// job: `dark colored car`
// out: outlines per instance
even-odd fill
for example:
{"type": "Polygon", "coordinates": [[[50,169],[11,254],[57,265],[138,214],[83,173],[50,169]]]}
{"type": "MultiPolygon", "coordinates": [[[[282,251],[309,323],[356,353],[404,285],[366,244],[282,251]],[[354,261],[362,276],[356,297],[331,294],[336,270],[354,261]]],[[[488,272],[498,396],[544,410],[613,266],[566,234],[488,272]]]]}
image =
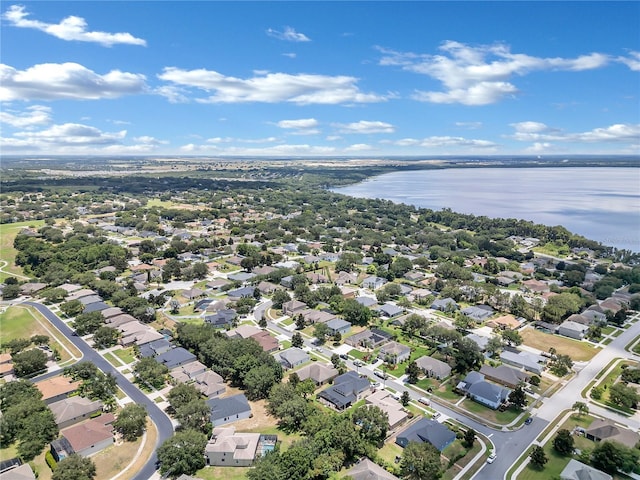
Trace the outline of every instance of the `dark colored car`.
{"type": "Polygon", "coordinates": [[[528,425],[532,423],[533,419],[534,418],[530,417],[526,419],[524,423],[526,425],[528,425]]]}

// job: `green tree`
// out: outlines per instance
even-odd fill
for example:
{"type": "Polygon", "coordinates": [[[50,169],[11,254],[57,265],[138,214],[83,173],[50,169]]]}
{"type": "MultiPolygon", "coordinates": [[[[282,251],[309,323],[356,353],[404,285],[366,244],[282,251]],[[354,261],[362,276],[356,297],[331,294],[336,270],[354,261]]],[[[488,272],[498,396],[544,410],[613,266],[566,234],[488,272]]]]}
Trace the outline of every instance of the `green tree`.
{"type": "Polygon", "coordinates": [[[616,405],[630,409],[636,407],[640,399],[640,396],[634,388],[626,385],[623,383],[616,383],[609,388],[609,400],[616,405]]]}
{"type": "Polygon", "coordinates": [[[357,427],[362,438],[376,445],[381,444],[386,437],[389,419],[387,413],[376,406],[368,405],[364,405],[357,408],[352,414],[352,421],[357,427]]]}
{"type": "Polygon", "coordinates": [[[557,354],[549,363],[549,368],[552,373],[557,376],[561,377],[565,375],[570,371],[573,366],[573,362],[571,358],[567,355],[563,354],[557,354]]]}
{"type": "Polygon", "coordinates": [[[567,456],[572,454],[574,450],[574,440],[569,430],[565,429],[559,429],[557,434],[553,441],[553,446],[556,451],[563,456],[567,456]]]}
{"type": "Polygon", "coordinates": [[[453,346],[456,351],[454,370],[459,373],[464,373],[479,368],[483,360],[482,354],[477,344],[468,338],[465,337],[455,341],[453,346]]]}
{"type": "Polygon", "coordinates": [[[84,313],[77,315],[73,323],[73,327],[79,335],[85,335],[94,333],[97,329],[103,325],[104,319],[101,313],[97,311],[94,312],[84,313]]]}
{"type": "Polygon", "coordinates": [[[280,369],[267,365],[260,365],[248,371],[244,379],[245,393],[250,400],[259,400],[267,397],[272,386],[280,381],[282,377],[281,367],[280,369]]]}
{"type": "Polygon", "coordinates": [[[411,384],[417,384],[421,371],[416,362],[412,360],[407,366],[405,372],[407,375],[407,382],[411,384]]]}
{"type": "Polygon", "coordinates": [[[275,384],[270,391],[267,403],[267,411],[278,419],[278,424],[283,430],[288,432],[299,431],[303,422],[306,420],[310,412],[310,406],[306,400],[298,392],[296,387],[303,381],[294,386],[294,382],[275,384]]]}
{"type": "Polygon", "coordinates": [[[343,304],[342,308],[342,312],[344,319],[354,325],[367,326],[371,320],[372,314],[371,310],[353,299],[346,299],[343,304]]]}
{"type": "Polygon", "coordinates": [[[198,431],[205,434],[208,438],[211,435],[212,425],[210,420],[211,416],[211,410],[204,399],[196,399],[177,408],[176,411],[176,418],[179,422],[182,429],[189,429],[198,431]]]}
{"type": "Polygon", "coordinates": [[[117,344],[121,334],[117,329],[111,327],[105,326],[100,326],[96,331],[93,336],[94,347],[97,349],[103,349],[111,347],[117,344]]]}
{"type": "Polygon", "coordinates": [[[96,475],[96,469],[93,461],[89,458],[83,457],[75,453],[73,453],[59,462],[55,470],[53,471],[52,480],[93,480],[96,475]]]}
{"type": "Polygon", "coordinates": [[[442,475],[442,464],[440,458],[440,453],[434,446],[427,442],[409,442],[403,452],[400,465],[402,476],[407,480],[438,480],[442,475]]]}
{"type": "Polygon", "coordinates": [[[47,355],[40,349],[33,348],[33,349],[26,350],[12,355],[15,374],[19,377],[25,377],[42,371],[46,369],[47,355]]]}
{"type": "Polygon", "coordinates": [[[539,445],[535,445],[532,450],[530,456],[530,460],[533,466],[538,469],[542,469],[548,461],[548,459],[543,448],[539,445]]]}
{"type": "Polygon", "coordinates": [[[468,427],[464,434],[463,440],[464,442],[464,446],[469,449],[473,447],[476,437],[476,432],[473,428],[468,427]]]}
{"type": "Polygon", "coordinates": [[[485,349],[487,353],[489,353],[491,357],[495,358],[500,354],[503,348],[503,342],[500,336],[493,335],[489,340],[485,349]]]}
{"type": "Polygon", "coordinates": [[[400,402],[405,407],[409,405],[410,401],[410,396],[408,391],[403,391],[400,402]]]}
{"type": "Polygon", "coordinates": [[[522,345],[523,339],[517,331],[507,329],[502,331],[502,337],[505,342],[511,346],[516,345],[522,345]]]}
{"type": "Polygon", "coordinates": [[[183,474],[192,475],[198,470],[205,466],[204,450],[207,442],[207,438],[204,434],[194,430],[183,430],[178,432],[173,436],[168,439],[158,448],[157,453],[158,460],[161,462],[160,473],[171,478],[176,478],[183,474]]]}
{"type": "Polygon", "coordinates": [[[597,468],[611,474],[616,474],[618,470],[625,472],[631,472],[637,469],[640,464],[640,452],[636,449],[627,447],[615,441],[603,441],[596,444],[591,456],[592,465],[597,468]]]}
{"type": "Polygon", "coordinates": [[[292,337],[291,341],[293,347],[300,348],[303,346],[304,342],[302,335],[298,332],[295,332],[292,337]]]}
{"type": "Polygon", "coordinates": [[[179,408],[193,401],[201,399],[202,397],[201,393],[191,384],[180,383],[169,391],[167,398],[170,404],[171,408],[175,411],[179,408]]]}
{"type": "Polygon", "coordinates": [[[272,300],[273,308],[280,310],[283,304],[290,301],[291,299],[290,295],[284,290],[280,289],[276,289],[273,293],[272,300]]]}
{"type": "Polygon", "coordinates": [[[84,305],[78,300],[71,300],[60,305],[60,309],[68,318],[73,317],[82,313],[84,309],[84,305]]]}
{"type": "Polygon", "coordinates": [[[159,389],[163,387],[165,383],[165,378],[168,372],[168,368],[164,365],[157,362],[152,358],[141,358],[133,368],[136,379],[140,382],[151,386],[154,388],[159,389]]]}
{"type": "Polygon", "coordinates": [[[326,340],[326,336],[327,336],[329,332],[329,327],[325,324],[327,323],[316,323],[314,326],[314,336],[316,337],[319,344],[324,344],[326,340]]]}
{"type": "Polygon", "coordinates": [[[578,401],[573,404],[572,409],[572,410],[577,411],[579,416],[590,413],[589,412],[589,408],[587,404],[583,402],[579,401],[578,401]]]}
{"type": "Polygon", "coordinates": [[[509,402],[513,405],[518,409],[524,408],[527,404],[526,394],[522,386],[518,385],[514,390],[512,390],[508,397],[509,402]]]}
{"type": "Polygon", "coordinates": [[[127,404],[120,412],[117,418],[113,424],[116,431],[118,431],[126,441],[134,441],[144,433],[147,415],[145,407],[142,405],[133,403],[131,404],[127,404]]]}

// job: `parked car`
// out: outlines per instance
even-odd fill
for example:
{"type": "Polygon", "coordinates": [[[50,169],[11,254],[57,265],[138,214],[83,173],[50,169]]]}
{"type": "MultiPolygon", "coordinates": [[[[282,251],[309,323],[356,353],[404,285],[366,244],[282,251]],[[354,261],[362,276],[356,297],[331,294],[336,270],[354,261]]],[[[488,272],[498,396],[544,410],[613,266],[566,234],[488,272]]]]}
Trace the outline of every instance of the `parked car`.
{"type": "Polygon", "coordinates": [[[534,418],[530,417],[526,419],[524,423],[526,425],[528,425],[532,423],[533,419],[534,418]]]}
{"type": "Polygon", "coordinates": [[[490,464],[494,462],[497,457],[497,454],[494,452],[492,452],[487,459],[487,464],[488,462],[490,464]]]}
{"type": "Polygon", "coordinates": [[[358,367],[360,367],[364,365],[364,363],[360,360],[357,359],[353,361],[353,364],[358,367]]]}
{"type": "Polygon", "coordinates": [[[441,415],[441,413],[440,412],[436,412],[432,415],[432,419],[436,419],[440,417],[441,415]]]}
{"type": "Polygon", "coordinates": [[[340,354],[339,357],[340,358],[344,360],[348,360],[348,355],[346,354],[340,354]]]}
{"type": "Polygon", "coordinates": [[[430,405],[430,400],[426,397],[421,397],[417,400],[421,403],[425,405],[430,405]]]}
{"type": "Polygon", "coordinates": [[[380,370],[376,369],[373,373],[380,378],[384,379],[388,378],[388,375],[384,372],[380,370]]]}

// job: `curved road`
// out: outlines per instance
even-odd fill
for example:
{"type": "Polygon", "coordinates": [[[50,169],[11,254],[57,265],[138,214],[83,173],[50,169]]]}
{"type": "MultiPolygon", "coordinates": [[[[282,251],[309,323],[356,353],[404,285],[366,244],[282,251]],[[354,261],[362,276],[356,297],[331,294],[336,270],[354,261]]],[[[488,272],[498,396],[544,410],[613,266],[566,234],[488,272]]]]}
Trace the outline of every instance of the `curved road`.
{"type": "MultiPolygon", "coordinates": [[[[83,361],[88,361],[94,364],[105,373],[110,373],[116,378],[118,386],[136,403],[144,405],[150,418],[157,427],[158,437],[156,447],[173,435],[173,426],[168,416],[152,401],[83,340],[79,337],[72,335],[73,331],[55,314],[45,306],[36,302],[25,301],[24,304],[35,308],[42,314],[64,335],[83,353],[83,361]]],[[[157,458],[154,450],[152,457],[131,480],[149,480],[156,471],[155,465],[157,458]]]]}

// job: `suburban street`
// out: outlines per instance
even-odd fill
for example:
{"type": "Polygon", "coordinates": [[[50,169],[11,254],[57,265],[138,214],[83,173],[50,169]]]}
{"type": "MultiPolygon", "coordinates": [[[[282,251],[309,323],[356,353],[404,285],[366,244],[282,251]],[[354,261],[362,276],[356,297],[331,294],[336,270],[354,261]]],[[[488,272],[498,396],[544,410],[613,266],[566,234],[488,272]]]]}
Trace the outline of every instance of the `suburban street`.
{"type": "MultiPolygon", "coordinates": [[[[88,361],[92,363],[105,373],[110,373],[116,378],[118,385],[133,402],[144,405],[150,418],[156,426],[158,433],[158,437],[156,447],[173,435],[173,424],[167,415],[152,401],[82,339],[72,335],[72,330],[54,313],[47,307],[39,303],[26,301],[22,303],[35,308],[43,315],[66,337],[80,350],[83,355],[82,361],[88,361]]],[[[155,452],[140,471],[131,480],[147,480],[153,477],[156,472],[155,464],[157,459],[155,452]]]]}

